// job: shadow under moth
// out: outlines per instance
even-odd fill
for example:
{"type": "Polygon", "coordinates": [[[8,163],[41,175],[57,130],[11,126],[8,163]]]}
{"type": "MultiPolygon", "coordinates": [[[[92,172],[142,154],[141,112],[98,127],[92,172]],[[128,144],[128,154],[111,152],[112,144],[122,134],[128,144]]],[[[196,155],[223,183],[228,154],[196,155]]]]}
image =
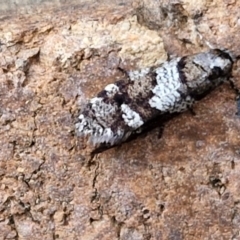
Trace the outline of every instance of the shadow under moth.
{"type": "Polygon", "coordinates": [[[104,144],[110,147],[121,143],[125,141],[135,134],[142,131],[145,125],[160,116],[183,112],[191,107],[195,101],[200,99],[225,80],[231,76],[233,61],[231,57],[228,53],[217,49],[209,51],[187,56],[175,58],[158,66],[128,72],[123,79],[108,85],[95,97],[91,99],[81,111],[76,124],[76,128],[78,136],[87,136],[92,144],[96,146],[104,144]]]}

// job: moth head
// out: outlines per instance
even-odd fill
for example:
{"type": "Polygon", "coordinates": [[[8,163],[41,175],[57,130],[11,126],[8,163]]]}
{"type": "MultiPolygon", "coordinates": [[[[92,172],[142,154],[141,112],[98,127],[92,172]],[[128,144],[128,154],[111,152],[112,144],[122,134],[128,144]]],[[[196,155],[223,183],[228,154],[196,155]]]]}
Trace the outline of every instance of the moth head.
{"type": "Polygon", "coordinates": [[[228,53],[224,51],[217,49],[213,49],[212,51],[211,49],[207,55],[207,58],[209,62],[213,62],[212,63],[210,66],[211,70],[209,77],[211,81],[211,78],[214,82],[214,79],[221,77],[225,77],[226,78],[230,77],[232,69],[233,61],[232,56],[228,53]]]}
{"type": "Polygon", "coordinates": [[[222,82],[230,77],[232,69],[233,61],[231,56],[226,52],[218,49],[214,49],[207,52],[201,53],[193,55],[189,57],[185,57],[181,59],[179,63],[180,67],[180,77],[182,81],[184,81],[188,88],[189,94],[193,95],[195,98],[200,97],[218,85],[222,82]]]}

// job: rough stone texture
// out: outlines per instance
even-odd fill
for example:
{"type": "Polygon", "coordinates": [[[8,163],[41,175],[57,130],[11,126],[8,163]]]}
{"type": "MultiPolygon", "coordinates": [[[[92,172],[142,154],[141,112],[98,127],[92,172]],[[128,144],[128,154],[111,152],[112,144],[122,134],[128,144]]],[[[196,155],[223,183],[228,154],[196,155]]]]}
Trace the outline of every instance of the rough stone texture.
{"type": "MultiPolygon", "coordinates": [[[[0,50],[0,239],[119,239],[123,240],[158,239],[240,239],[239,227],[240,223],[240,120],[235,114],[237,110],[234,92],[228,84],[224,84],[196,105],[194,116],[187,112],[169,121],[165,126],[163,135],[159,139],[159,130],[155,129],[133,141],[111,149],[94,156],[89,155],[91,148],[84,139],[76,137],[74,129],[74,122],[82,105],[106,85],[120,78],[123,74],[118,68],[131,69],[149,66],[165,61],[168,55],[180,56],[208,49],[208,42],[215,47],[230,49],[235,55],[239,54],[239,34],[240,30],[239,13],[240,2],[234,1],[207,0],[203,1],[144,1],[126,1],[95,3],[87,2],[46,9],[39,7],[27,14],[1,15],[0,50]]],[[[236,62],[233,73],[235,84],[240,87],[240,63],[236,62]]]]}

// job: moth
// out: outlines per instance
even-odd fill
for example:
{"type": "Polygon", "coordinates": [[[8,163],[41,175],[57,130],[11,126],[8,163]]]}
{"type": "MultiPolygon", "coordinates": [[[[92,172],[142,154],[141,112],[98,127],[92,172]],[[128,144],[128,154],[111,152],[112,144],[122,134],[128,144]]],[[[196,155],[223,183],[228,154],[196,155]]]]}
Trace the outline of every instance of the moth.
{"type": "Polygon", "coordinates": [[[106,144],[110,146],[116,145],[126,141],[129,137],[137,132],[140,132],[144,125],[161,115],[179,113],[191,108],[195,101],[200,99],[217,86],[230,77],[232,69],[233,61],[231,57],[227,52],[218,49],[214,49],[208,51],[187,56],[175,58],[160,65],[128,72],[124,78],[106,86],[97,96],[91,99],[81,111],[76,124],[76,131],[79,136],[87,136],[93,145],[106,144]]]}

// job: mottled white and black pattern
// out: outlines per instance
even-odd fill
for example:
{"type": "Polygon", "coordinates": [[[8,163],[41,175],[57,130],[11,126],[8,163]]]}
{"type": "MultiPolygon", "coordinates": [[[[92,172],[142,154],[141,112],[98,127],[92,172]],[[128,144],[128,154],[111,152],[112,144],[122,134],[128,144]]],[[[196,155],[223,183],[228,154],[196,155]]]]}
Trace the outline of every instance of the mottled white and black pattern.
{"type": "Polygon", "coordinates": [[[133,133],[139,130],[144,124],[160,115],[184,111],[193,105],[195,100],[199,99],[230,76],[233,62],[229,54],[220,50],[216,49],[210,51],[171,60],[166,62],[159,66],[129,72],[124,79],[108,85],[95,98],[91,99],[81,112],[76,125],[76,128],[79,135],[84,136],[89,135],[91,142],[95,145],[102,143],[106,143],[110,145],[115,145],[125,140],[133,133]]]}

